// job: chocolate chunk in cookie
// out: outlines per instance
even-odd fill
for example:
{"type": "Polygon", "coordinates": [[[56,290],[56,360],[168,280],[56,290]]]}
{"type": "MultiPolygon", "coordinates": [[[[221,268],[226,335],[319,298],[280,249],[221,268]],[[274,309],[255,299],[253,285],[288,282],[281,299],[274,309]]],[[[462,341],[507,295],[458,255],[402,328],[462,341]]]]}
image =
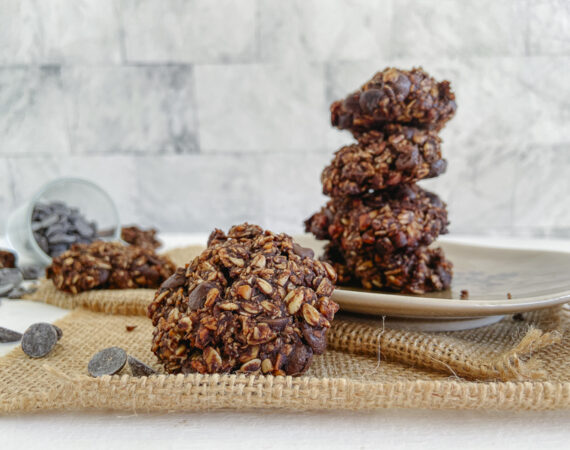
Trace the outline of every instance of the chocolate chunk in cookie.
{"type": "Polygon", "coordinates": [[[438,82],[420,68],[415,68],[410,71],[401,70],[393,68],[388,68],[376,74],[356,92],[350,95],[343,100],[335,101],[331,106],[331,119],[332,125],[341,129],[348,129],[354,132],[361,132],[369,130],[381,130],[387,123],[396,123],[425,128],[439,130],[454,116],[456,109],[455,96],[451,89],[448,81],[438,82]]]}
{"type": "Polygon", "coordinates": [[[148,309],[148,314],[155,326],[152,349],[167,371],[173,373],[204,373],[225,372],[259,373],[278,375],[298,375],[307,370],[314,355],[323,353],[326,347],[326,332],[339,306],[331,300],[336,274],[329,263],[314,260],[311,252],[295,244],[290,236],[264,231],[256,225],[242,224],[231,228],[227,235],[218,229],[213,232],[208,241],[208,248],[185,268],[181,268],[161,286],[148,309]]]}
{"type": "Polygon", "coordinates": [[[156,288],[174,272],[175,268],[172,262],[167,258],[156,254],[152,249],[129,246],[114,242],[96,241],[90,244],[74,244],[71,249],[53,259],[52,263],[46,270],[47,278],[51,279],[56,287],[60,290],[74,294],[84,291],[95,289],[120,289],[143,288],[156,288]]]}
{"type": "Polygon", "coordinates": [[[373,193],[355,197],[334,198],[305,222],[306,231],[312,232],[319,239],[330,240],[343,251],[373,251],[382,255],[404,250],[412,250],[420,246],[430,245],[439,235],[446,233],[448,223],[446,205],[434,194],[414,184],[410,185],[401,185],[373,193]]]}

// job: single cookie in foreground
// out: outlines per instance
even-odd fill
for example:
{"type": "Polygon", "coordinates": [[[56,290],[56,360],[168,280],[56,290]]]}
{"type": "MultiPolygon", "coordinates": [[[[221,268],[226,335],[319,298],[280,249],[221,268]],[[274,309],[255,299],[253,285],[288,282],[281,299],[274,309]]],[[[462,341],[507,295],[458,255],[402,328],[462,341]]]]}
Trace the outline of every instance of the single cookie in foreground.
{"type": "Polygon", "coordinates": [[[161,243],[156,237],[157,233],[158,233],[156,229],[152,229],[144,230],[136,226],[130,226],[128,227],[122,227],[121,232],[121,239],[122,239],[129,244],[141,247],[156,249],[160,247],[161,243]]]}
{"type": "Polygon", "coordinates": [[[354,132],[381,129],[388,123],[397,123],[439,130],[452,118],[456,110],[455,96],[448,81],[438,82],[420,68],[415,68],[410,71],[388,68],[377,73],[356,92],[348,96],[343,100],[335,101],[331,106],[331,119],[332,125],[341,129],[348,129],[354,132]]]}
{"type": "Polygon", "coordinates": [[[298,375],[308,370],[314,354],[322,354],[326,347],[326,333],[339,306],[330,299],[337,276],[329,264],[315,259],[312,251],[299,246],[287,234],[274,234],[255,225],[243,224],[231,228],[227,235],[218,229],[211,234],[207,248],[185,268],[181,268],[161,286],[148,309],[148,314],[155,326],[152,349],[167,371],[173,373],[204,373],[225,372],[259,373],[278,375],[298,375]]]}
{"type": "Polygon", "coordinates": [[[404,293],[418,294],[449,289],[453,273],[453,264],[447,260],[440,248],[432,249],[420,247],[414,251],[404,253],[400,252],[381,256],[375,253],[357,252],[344,252],[333,245],[329,244],[326,248],[324,259],[330,262],[338,273],[338,285],[361,286],[367,289],[385,290],[404,293]]]}
{"type": "Polygon", "coordinates": [[[165,280],[174,273],[175,267],[167,257],[157,255],[154,250],[132,246],[128,246],[115,242],[96,241],[90,244],[74,244],[70,250],[53,259],[52,263],[46,270],[46,275],[59,290],[75,294],[84,291],[95,289],[114,289],[157,288],[165,280]]]}
{"type": "Polygon", "coordinates": [[[394,125],[389,125],[383,133],[375,130],[358,135],[359,143],[345,146],[337,151],[333,160],[323,171],[321,177],[324,194],[333,197],[365,194],[372,190],[379,190],[404,183],[411,183],[422,179],[435,177],[446,171],[447,161],[441,157],[440,145],[441,141],[436,132],[409,127],[394,125]]]}
{"type": "Polygon", "coordinates": [[[417,247],[430,245],[439,235],[447,233],[448,223],[446,205],[438,196],[417,186],[418,185],[401,185],[374,193],[355,197],[334,198],[305,222],[306,231],[311,232],[319,239],[329,240],[344,251],[372,251],[382,254],[403,250],[412,250],[417,247]]]}

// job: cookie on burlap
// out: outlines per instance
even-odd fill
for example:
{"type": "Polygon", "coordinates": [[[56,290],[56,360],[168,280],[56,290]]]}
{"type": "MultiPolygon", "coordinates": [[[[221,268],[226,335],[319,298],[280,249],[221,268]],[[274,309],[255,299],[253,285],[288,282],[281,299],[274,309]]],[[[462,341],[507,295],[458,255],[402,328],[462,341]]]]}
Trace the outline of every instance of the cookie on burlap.
{"type": "Polygon", "coordinates": [[[208,248],[185,268],[181,268],[161,286],[148,309],[148,314],[156,328],[153,337],[152,350],[169,373],[191,373],[238,372],[280,375],[298,375],[307,370],[314,354],[324,353],[326,346],[326,333],[339,306],[330,299],[337,278],[333,268],[327,263],[316,260],[312,251],[298,246],[287,234],[274,234],[255,225],[243,224],[231,228],[227,235],[218,229],[213,232],[208,241],[208,248]]]}
{"type": "Polygon", "coordinates": [[[423,294],[428,292],[444,290],[450,288],[453,272],[453,264],[446,259],[443,252],[440,248],[432,249],[424,247],[419,247],[410,252],[398,252],[382,255],[375,252],[344,252],[333,244],[329,243],[326,247],[323,259],[331,263],[337,272],[339,285],[360,286],[372,290],[386,290],[395,292],[415,294],[423,294]]]}
{"type": "Polygon", "coordinates": [[[438,82],[420,68],[415,68],[410,71],[388,68],[383,71],[377,73],[356,92],[348,96],[343,100],[335,101],[331,106],[331,119],[332,125],[341,129],[348,129],[354,132],[361,132],[374,129],[381,129],[388,123],[397,123],[437,130],[442,129],[446,122],[452,118],[456,110],[455,96],[448,81],[438,82]]]}
{"type": "Polygon", "coordinates": [[[114,289],[157,288],[164,281],[174,273],[175,267],[169,258],[157,255],[152,249],[126,245],[116,242],[96,241],[90,244],[74,244],[71,248],[52,260],[52,264],[46,268],[46,277],[52,280],[57,289],[74,294],[84,291],[95,289],[114,289]]]}
{"type": "Polygon", "coordinates": [[[379,190],[392,186],[404,183],[411,183],[422,179],[435,177],[445,172],[447,165],[446,159],[442,159],[440,146],[441,141],[436,132],[398,125],[388,125],[383,132],[375,130],[359,134],[357,144],[347,145],[337,151],[333,160],[323,171],[321,177],[324,194],[333,197],[365,194],[372,190],[379,190]]]}
{"type": "Polygon", "coordinates": [[[306,231],[311,232],[319,239],[331,241],[344,252],[351,251],[374,251],[382,255],[397,251],[412,250],[420,246],[430,245],[439,235],[447,233],[448,223],[446,205],[438,196],[413,184],[397,186],[370,194],[354,197],[333,198],[318,212],[305,221],[306,231]]]}

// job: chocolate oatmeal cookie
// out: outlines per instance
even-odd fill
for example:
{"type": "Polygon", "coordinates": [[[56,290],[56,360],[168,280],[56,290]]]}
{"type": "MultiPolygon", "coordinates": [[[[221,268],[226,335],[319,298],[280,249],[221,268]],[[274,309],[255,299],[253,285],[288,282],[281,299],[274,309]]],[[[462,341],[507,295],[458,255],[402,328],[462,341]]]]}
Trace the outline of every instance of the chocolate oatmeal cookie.
{"type": "Polygon", "coordinates": [[[339,285],[361,286],[367,289],[387,290],[397,292],[413,294],[423,294],[428,292],[445,290],[450,286],[453,273],[453,264],[446,259],[441,248],[431,249],[421,246],[410,252],[399,252],[383,255],[373,252],[345,252],[332,244],[328,244],[323,258],[331,263],[337,272],[339,285]]]}
{"type": "Polygon", "coordinates": [[[3,268],[15,268],[16,261],[16,257],[14,253],[10,251],[6,250],[0,250],[0,269],[3,268]]]}
{"type": "Polygon", "coordinates": [[[229,372],[258,373],[278,375],[298,375],[307,370],[314,354],[324,353],[326,346],[326,332],[339,306],[330,299],[337,276],[329,263],[317,261],[311,250],[300,247],[287,234],[274,234],[255,225],[243,224],[231,228],[227,235],[220,230],[215,230],[210,236],[207,249],[185,268],[181,268],[161,286],[148,309],[148,314],[155,326],[152,349],[169,373],[202,373],[229,372]]]}
{"type": "Polygon", "coordinates": [[[364,194],[372,190],[378,190],[404,183],[411,183],[426,178],[435,177],[445,172],[447,165],[446,159],[442,159],[440,147],[441,140],[436,132],[398,125],[388,125],[383,132],[375,130],[358,134],[359,143],[346,146],[337,151],[333,160],[323,171],[321,177],[324,194],[333,197],[364,194]]]}
{"type": "Polygon", "coordinates": [[[412,184],[396,186],[388,189],[357,197],[345,197],[332,199],[318,212],[305,221],[305,230],[314,234],[319,239],[330,240],[343,251],[373,251],[382,255],[405,249],[412,250],[419,246],[426,246],[432,243],[438,235],[447,233],[448,220],[446,206],[437,195],[412,184]]]}
{"type": "Polygon", "coordinates": [[[127,227],[122,227],[121,232],[121,239],[122,239],[129,244],[134,245],[139,247],[143,247],[152,249],[156,249],[160,247],[161,243],[156,237],[157,233],[158,233],[156,229],[152,229],[144,230],[136,226],[131,226],[127,227]]]}
{"type": "Polygon", "coordinates": [[[455,96],[451,89],[449,81],[437,82],[420,68],[415,68],[410,71],[401,70],[393,68],[388,68],[376,74],[356,92],[350,95],[343,100],[335,101],[331,106],[331,119],[332,125],[341,129],[348,129],[354,132],[359,132],[375,129],[381,129],[388,123],[397,123],[439,130],[452,118],[456,110],[455,96]]]}
{"type": "Polygon", "coordinates": [[[52,263],[46,270],[46,275],[59,290],[75,294],[84,291],[95,289],[157,288],[164,281],[174,273],[175,267],[167,257],[160,256],[150,249],[133,246],[128,246],[115,242],[96,241],[90,244],[74,244],[70,249],[53,259],[52,263]]]}

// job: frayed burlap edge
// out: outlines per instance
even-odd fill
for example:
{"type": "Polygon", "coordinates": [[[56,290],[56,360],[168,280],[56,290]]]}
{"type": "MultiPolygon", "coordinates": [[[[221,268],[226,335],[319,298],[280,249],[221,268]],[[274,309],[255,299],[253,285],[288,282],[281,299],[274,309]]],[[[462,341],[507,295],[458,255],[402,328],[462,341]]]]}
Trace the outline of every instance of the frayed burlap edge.
{"type": "Polygon", "coordinates": [[[495,380],[506,381],[539,379],[544,377],[545,373],[533,355],[550,346],[561,342],[561,333],[557,331],[545,332],[531,326],[519,342],[513,347],[487,360],[473,353],[470,358],[459,343],[454,342],[453,338],[426,333],[401,330],[381,329],[363,324],[343,321],[335,321],[327,337],[329,348],[346,352],[382,358],[426,369],[439,371],[463,378],[477,380],[495,380]]]}

